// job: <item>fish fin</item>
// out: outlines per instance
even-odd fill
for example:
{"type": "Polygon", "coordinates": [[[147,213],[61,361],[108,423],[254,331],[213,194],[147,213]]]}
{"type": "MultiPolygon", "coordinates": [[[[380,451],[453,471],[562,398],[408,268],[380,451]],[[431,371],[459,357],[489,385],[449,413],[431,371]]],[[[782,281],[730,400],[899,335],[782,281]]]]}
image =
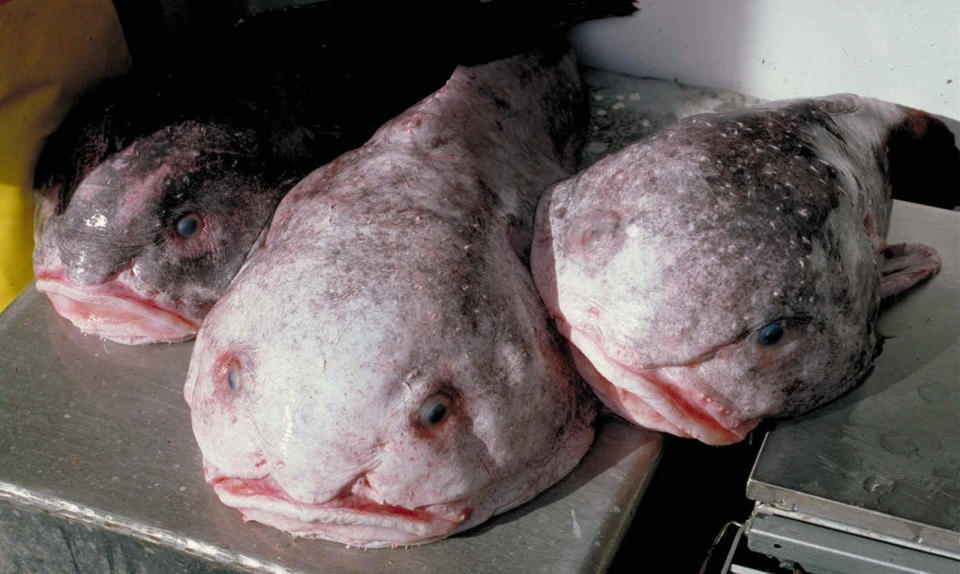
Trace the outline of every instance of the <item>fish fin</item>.
{"type": "Polygon", "coordinates": [[[888,245],[881,251],[882,259],[880,264],[881,274],[881,301],[885,302],[894,298],[924,280],[939,272],[941,263],[940,259],[935,249],[925,245],[900,243],[888,245]]]}
{"type": "Polygon", "coordinates": [[[960,153],[954,135],[946,122],[937,117],[918,110],[906,108],[907,117],[890,131],[885,146],[893,198],[949,209],[960,206],[960,153]]]}

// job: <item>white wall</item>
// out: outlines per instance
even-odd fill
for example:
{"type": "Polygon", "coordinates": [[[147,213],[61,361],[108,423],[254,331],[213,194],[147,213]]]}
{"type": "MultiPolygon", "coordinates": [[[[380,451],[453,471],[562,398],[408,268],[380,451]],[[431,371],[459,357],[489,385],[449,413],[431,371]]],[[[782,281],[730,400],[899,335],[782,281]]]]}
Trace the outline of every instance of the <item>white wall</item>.
{"type": "Polygon", "coordinates": [[[638,0],[640,12],[630,17],[589,22],[575,29],[571,38],[583,63],[603,69],[731,90],[762,98],[771,99],[850,92],[882,98],[954,118],[960,118],[960,0],[638,0]]]}

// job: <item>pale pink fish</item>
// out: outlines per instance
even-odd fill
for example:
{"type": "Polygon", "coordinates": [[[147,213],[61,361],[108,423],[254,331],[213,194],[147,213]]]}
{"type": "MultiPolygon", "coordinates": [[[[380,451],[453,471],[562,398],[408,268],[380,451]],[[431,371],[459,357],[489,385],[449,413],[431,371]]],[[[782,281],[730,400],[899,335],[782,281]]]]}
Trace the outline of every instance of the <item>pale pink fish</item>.
{"type": "Polygon", "coordinates": [[[864,378],[881,346],[875,327],[881,303],[940,270],[934,250],[921,245],[889,245],[884,242],[892,193],[948,194],[955,199],[960,173],[960,155],[946,126],[924,113],[873,99],[844,95],[778,102],[734,113],[695,115],[598,162],[585,171],[550,188],[538,210],[531,266],[539,289],[561,332],[573,343],[576,366],[609,408],[639,425],[714,444],[738,442],[765,417],[803,413],[836,397],[864,378]]]}
{"type": "Polygon", "coordinates": [[[573,56],[542,52],[456,70],[445,86],[381,128],[366,144],[310,174],[281,202],[266,236],[199,330],[185,389],[207,479],[225,504],[238,508],[245,517],[303,536],[365,547],[420,544],[451,535],[525,502],[568,473],[592,443],[595,401],[576,376],[537,293],[527,263],[536,201],[546,186],[570,173],[585,130],[585,102],[573,56]]]}

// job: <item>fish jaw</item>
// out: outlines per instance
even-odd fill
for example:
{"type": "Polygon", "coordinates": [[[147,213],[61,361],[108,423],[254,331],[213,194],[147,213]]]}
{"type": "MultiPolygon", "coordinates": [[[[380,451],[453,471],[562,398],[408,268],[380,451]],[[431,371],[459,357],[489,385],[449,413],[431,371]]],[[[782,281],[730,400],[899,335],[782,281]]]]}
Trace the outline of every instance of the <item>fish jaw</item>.
{"type": "Polygon", "coordinates": [[[415,508],[406,508],[377,502],[365,496],[349,492],[345,492],[321,504],[300,502],[290,497],[274,479],[268,475],[254,479],[219,477],[208,480],[223,503],[240,511],[245,520],[259,522],[288,532],[298,537],[330,540],[350,546],[369,548],[419,545],[446,537],[468,526],[473,511],[469,499],[415,508]]]}
{"type": "Polygon", "coordinates": [[[726,401],[704,390],[701,381],[696,381],[695,364],[644,369],[635,369],[612,358],[599,347],[590,337],[558,320],[558,326],[571,342],[572,355],[578,370],[604,404],[618,415],[642,427],[669,433],[684,438],[694,438],[710,445],[726,445],[742,441],[749,432],[759,424],[760,418],[739,418],[734,409],[724,405],[726,401]]]}
{"type": "Polygon", "coordinates": [[[194,338],[199,327],[199,323],[138,294],[122,283],[115,280],[91,287],[77,285],[67,279],[64,273],[48,272],[37,272],[36,289],[45,293],[59,314],[70,321],[84,333],[96,335],[121,344],[136,345],[158,342],[177,342],[194,338]]]}

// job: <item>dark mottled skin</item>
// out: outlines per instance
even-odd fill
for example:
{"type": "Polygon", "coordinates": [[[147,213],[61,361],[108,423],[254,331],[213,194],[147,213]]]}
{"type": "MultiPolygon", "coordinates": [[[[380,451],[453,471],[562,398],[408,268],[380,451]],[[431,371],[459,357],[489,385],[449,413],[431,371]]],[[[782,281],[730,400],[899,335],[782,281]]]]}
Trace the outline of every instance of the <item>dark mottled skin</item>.
{"type": "MultiPolygon", "coordinates": [[[[366,546],[421,543],[461,530],[527,500],[569,471],[591,443],[594,407],[563,353],[562,340],[552,331],[526,264],[537,197],[548,184],[570,174],[585,128],[585,104],[572,56],[542,55],[517,57],[481,66],[458,69],[442,89],[382,127],[363,147],[344,155],[302,180],[280,204],[266,238],[200,329],[185,390],[207,474],[223,500],[253,518],[299,534],[366,546]],[[456,520],[409,534],[402,530],[355,532],[341,500],[344,492],[398,507],[461,512],[456,520]],[[230,479],[274,480],[293,501],[270,515],[254,500],[229,496],[230,479]],[[422,404],[439,393],[452,401],[443,424],[428,429],[417,419],[422,404]],[[345,520],[340,525],[319,519],[298,522],[282,517],[305,504],[319,504],[345,520]],[[222,362],[234,361],[245,390],[226,394],[222,362]]],[[[383,524],[390,518],[374,513],[365,517],[383,524]]]]}
{"type": "Polygon", "coordinates": [[[64,286],[73,300],[98,302],[91,310],[56,309],[84,330],[123,343],[179,340],[189,337],[234,276],[284,193],[317,163],[344,149],[338,139],[318,136],[324,113],[310,112],[308,102],[315,79],[276,75],[274,111],[262,112],[255,93],[231,88],[222,75],[192,71],[170,77],[141,71],[104,83],[83,97],[58,130],[48,138],[36,168],[37,215],[35,229],[34,268],[39,288],[50,294],[64,286]],[[142,302],[143,314],[172,314],[185,320],[177,330],[161,332],[150,326],[150,319],[125,320],[125,326],[102,329],[95,319],[108,308],[123,309],[131,297],[142,302]],[[177,221],[192,213],[200,219],[197,234],[186,238],[177,234],[177,221]]]}
{"type": "MultiPolygon", "coordinates": [[[[643,397],[644,380],[655,379],[691,404],[702,404],[724,427],[737,429],[731,436],[705,438],[689,419],[656,427],[713,442],[730,442],[761,417],[804,412],[846,391],[865,374],[879,348],[874,326],[881,301],[939,270],[939,261],[929,247],[907,246],[916,257],[913,276],[888,274],[890,254],[881,237],[887,226],[892,191],[890,164],[905,144],[889,145],[890,135],[910,127],[914,147],[946,130],[936,119],[892,104],[847,95],[770,104],[738,112],[693,116],[602,160],[580,174],[553,187],[540,204],[532,265],[539,289],[562,328],[602,377],[593,376],[609,395],[608,381],[643,397]],[[781,319],[787,332],[779,344],[766,348],[757,343],[758,330],[781,319]]],[[[950,138],[940,170],[955,177],[960,165],[950,138]]],[[[678,401],[664,398],[667,411],[678,401]]]]}
{"type": "Polygon", "coordinates": [[[186,121],[139,139],[87,170],[74,188],[65,193],[62,185],[42,190],[36,232],[35,267],[39,276],[52,268],[62,268],[70,281],[79,286],[99,285],[114,280],[127,271],[134,271],[124,282],[139,293],[192,319],[201,319],[235,274],[290,183],[269,181],[258,157],[258,143],[252,131],[215,124],[186,121]],[[180,237],[175,230],[180,217],[193,213],[201,218],[200,230],[190,238],[180,237]]]}

